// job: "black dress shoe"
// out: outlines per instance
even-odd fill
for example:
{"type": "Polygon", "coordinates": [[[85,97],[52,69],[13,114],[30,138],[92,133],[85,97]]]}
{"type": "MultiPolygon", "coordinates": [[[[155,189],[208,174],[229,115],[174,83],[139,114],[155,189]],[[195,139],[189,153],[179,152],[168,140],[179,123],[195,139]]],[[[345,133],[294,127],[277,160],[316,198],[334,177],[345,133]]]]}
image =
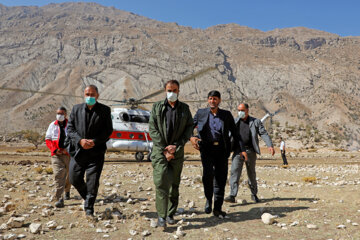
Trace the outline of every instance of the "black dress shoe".
{"type": "Polygon", "coordinates": [[[94,210],[88,209],[85,210],[85,215],[88,216],[94,216],[93,211],[94,210]]]}
{"type": "Polygon", "coordinates": [[[230,195],[224,199],[225,202],[234,203],[235,203],[235,197],[230,195]]]}
{"type": "Polygon", "coordinates": [[[260,201],[260,199],[256,196],[258,195],[252,195],[251,198],[255,203],[259,203],[260,201]]]}
{"type": "Polygon", "coordinates": [[[66,200],[70,200],[70,192],[66,192],[65,195],[64,199],[66,200]]]}
{"type": "Polygon", "coordinates": [[[64,201],[62,198],[60,199],[55,203],[55,207],[59,208],[63,208],[64,206],[64,201]]]}
{"type": "Polygon", "coordinates": [[[205,209],[204,210],[206,214],[210,214],[212,211],[212,205],[211,207],[212,203],[211,202],[207,200],[206,202],[205,209]]]}
{"type": "Polygon", "coordinates": [[[169,216],[166,218],[166,222],[171,225],[174,225],[176,223],[173,216],[169,216]]]}
{"type": "Polygon", "coordinates": [[[166,227],[166,220],[164,218],[158,217],[158,219],[157,226],[160,227],[166,227]]]}
{"type": "Polygon", "coordinates": [[[220,217],[220,216],[224,218],[226,216],[226,212],[224,212],[220,210],[215,210],[214,209],[213,214],[215,217],[220,217]]]}

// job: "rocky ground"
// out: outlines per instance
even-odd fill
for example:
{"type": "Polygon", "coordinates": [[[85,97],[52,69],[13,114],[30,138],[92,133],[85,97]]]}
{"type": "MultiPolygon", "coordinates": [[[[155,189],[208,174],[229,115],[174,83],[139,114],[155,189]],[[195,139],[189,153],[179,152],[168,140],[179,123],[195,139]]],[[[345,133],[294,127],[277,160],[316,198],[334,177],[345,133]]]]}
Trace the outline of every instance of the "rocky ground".
{"type": "MultiPolygon", "coordinates": [[[[101,179],[98,200],[95,207],[97,222],[87,221],[81,208],[82,202],[74,189],[71,190],[71,200],[65,201],[65,208],[58,209],[49,201],[54,189],[53,176],[49,170],[50,165],[48,151],[24,151],[27,149],[2,146],[0,154],[0,239],[173,239],[340,239],[360,239],[360,177],[359,173],[360,157],[359,152],[320,151],[314,152],[296,152],[288,159],[290,164],[289,168],[282,168],[280,155],[271,156],[265,151],[257,163],[257,173],[261,203],[252,203],[250,196],[250,192],[246,185],[247,176],[244,169],[236,204],[224,203],[224,209],[228,214],[224,220],[204,213],[203,208],[205,203],[201,180],[201,165],[196,154],[188,154],[182,176],[180,191],[180,202],[177,217],[177,225],[171,226],[164,230],[152,227],[156,220],[156,213],[154,203],[155,194],[150,163],[144,162],[140,163],[133,161],[133,156],[114,153],[107,154],[107,159],[101,179]]],[[[230,189],[227,185],[226,192],[230,189]]]]}

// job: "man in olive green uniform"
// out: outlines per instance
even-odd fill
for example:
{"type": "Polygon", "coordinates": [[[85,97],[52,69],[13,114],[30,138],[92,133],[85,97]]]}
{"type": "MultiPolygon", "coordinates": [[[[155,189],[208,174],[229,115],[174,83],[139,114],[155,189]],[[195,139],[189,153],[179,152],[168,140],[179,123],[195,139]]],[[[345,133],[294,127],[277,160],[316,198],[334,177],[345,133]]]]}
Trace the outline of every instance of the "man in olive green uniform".
{"type": "Polygon", "coordinates": [[[165,85],[165,91],[167,95],[167,99],[154,103],[149,122],[149,132],[153,142],[152,157],[153,175],[154,183],[156,187],[156,207],[158,215],[158,227],[166,227],[166,222],[169,224],[175,224],[174,215],[177,209],[179,196],[179,187],[184,159],[184,146],[191,136],[193,128],[193,120],[188,105],[182,102],[178,101],[177,97],[179,93],[179,82],[175,80],[170,80],[165,85]]]}

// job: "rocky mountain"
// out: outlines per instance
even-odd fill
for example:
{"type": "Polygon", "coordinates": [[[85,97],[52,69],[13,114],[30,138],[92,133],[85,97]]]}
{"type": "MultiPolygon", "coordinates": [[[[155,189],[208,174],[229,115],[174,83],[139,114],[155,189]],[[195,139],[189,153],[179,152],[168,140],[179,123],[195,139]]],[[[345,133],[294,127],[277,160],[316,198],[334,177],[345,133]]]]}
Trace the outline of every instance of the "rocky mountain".
{"type": "MultiPolygon", "coordinates": [[[[37,7],[7,7],[0,4],[0,86],[77,95],[81,96],[84,85],[91,83],[98,85],[102,98],[123,100],[132,97],[138,98],[159,89],[168,79],[179,79],[210,66],[216,66],[216,70],[212,71],[182,85],[180,100],[204,100],[209,90],[217,89],[222,92],[224,101],[221,107],[229,109],[236,115],[236,105],[242,101],[250,102],[250,113],[259,118],[265,114],[261,107],[263,105],[272,112],[280,109],[284,110],[274,117],[273,136],[285,136],[306,146],[315,145],[352,148],[359,148],[360,132],[360,85],[360,37],[343,37],[325,32],[301,27],[275,30],[266,32],[234,24],[217,25],[204,30],[181,26],[175,23],[164,23],[110,7],[106,7],[93,3],[64,3],[37,7]]],[[[54,117],[54,110],[61,104],[71,109],[74,104],[82,102],[81,98],[56,96],[41,94],[0,91],[0,133],[5,134],[29,128],[43,131],[54,117]]],[[[191,103],[192,112],[207,103],[191,103]]],[[[159,96],[151,100],[158,100],[165,96],[159,96]]]]}

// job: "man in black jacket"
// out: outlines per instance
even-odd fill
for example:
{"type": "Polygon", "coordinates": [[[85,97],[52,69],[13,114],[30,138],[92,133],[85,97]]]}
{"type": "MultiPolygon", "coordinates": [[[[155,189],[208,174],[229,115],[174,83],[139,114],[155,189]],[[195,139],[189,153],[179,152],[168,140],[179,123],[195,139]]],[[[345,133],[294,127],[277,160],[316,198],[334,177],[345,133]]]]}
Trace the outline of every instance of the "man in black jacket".
{"type": "MultiPolygon", "coordinates": [[[[238,148],[243,149],[242,142],[236,129],[234,119],[230,112],[219,108],[221,100],[220,92],[215,90],[208,93],[208,103],[210,108],[200,109],[197,112],[194,117],[194,127],[197,127],[198,136],[190,138],[190,140],[194,147],[196,149],[200,150],[202,164],[203,166],[203,177],[202,177],[206,199],[205,212],[208,214],[212,212],[212,200],[214,194],[214,202],[213,215],[219,217],[225,217],[226,213],[221,210],[223,204],[225,187],[227,178],[228,166],[228,158],[230,155],[231,147],[229,133],[234,137],[234,144],[239,146],[238,148]]],[[[247,159],[246,151],[243,156],[247,159]]]]}
{"type": "Polygon", "coordinates": [[[79,104],[74,106],[70,115],[68,126],[68,135],[70,142],[68,148],[71,158],[69,170],[70,183],[76,188],[81,196],[85,200],[84,207],[86,215],[92,217],[94,213],[94,205],[98,190],[100,177],[103,166],[106,149],[106,143],[113,130],[111,116],[111,109],[107,106],[97,102],[99,95],[97,87],[93,85],[88,85],[84,91],[85,103],[79,104]],[[83,179],[86,172],[86,183],[83,179]]]}
{"type": "Polygon", "coordinates": [[[224,199],[226,202],[235,203],[235,198],[238,192],[239,182],[241,175],[244,162],[245,162],[248,176],[248,184],[252,193],[251,197],[254,202],[258,203],[260,200],[257,196],[257,188],[256,173],[255,168],[257,156],[256,154],[260,154],[260,149],[258,136],[260,136],[265,142],[268,147],[271,154],[274,156],[275,152],[272,141],[266,130],[263,125],[260,119],[255,118],[249,115],[249,105],[245,103],[241,103],[238,107],[238,117],[236,120],[236,132],[238,132],[243,142],[244,146],[243,150],[247,152],[248,160],[243,159],[240,154],[240,149],[235,147],[234,152],[232,159],[230,182],[230,195],[224,199]]]}

